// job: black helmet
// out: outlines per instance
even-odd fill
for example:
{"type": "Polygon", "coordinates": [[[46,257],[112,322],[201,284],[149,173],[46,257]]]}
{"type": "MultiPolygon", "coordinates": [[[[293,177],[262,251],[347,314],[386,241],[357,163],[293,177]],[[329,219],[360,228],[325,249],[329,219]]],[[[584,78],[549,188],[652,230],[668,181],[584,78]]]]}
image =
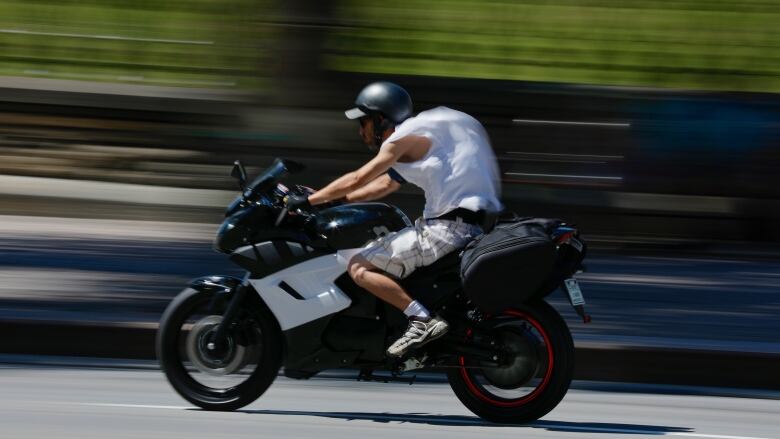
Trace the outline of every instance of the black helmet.
{"type": "Polygon", "coordinates": [[[345,114],[348,119],[356,119],[361,117],[370,116],[380,113],[394,124],[399,124],[412,115],[412,101],[410,95],[401,87],[396,84],[388,82],[375,82],[364,87],[358,95],[355,101],[356,107],[346,111],[345,114]]]}

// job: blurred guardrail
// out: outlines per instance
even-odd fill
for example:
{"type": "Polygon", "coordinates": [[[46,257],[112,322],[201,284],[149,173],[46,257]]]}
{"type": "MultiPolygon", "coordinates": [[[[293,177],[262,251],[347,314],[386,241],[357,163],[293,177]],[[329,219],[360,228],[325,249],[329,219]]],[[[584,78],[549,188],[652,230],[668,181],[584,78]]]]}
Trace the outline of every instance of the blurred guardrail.
{"type": "MultiPolygon", "coordinates": [[[[596,233],[622,236],[669,237],[680,240],[746,240],[778,242],[780,233],[774,226],[780,215],[780,145],[780,98],[771,94],[673,92],[662,90],[594,87],[500,81],[411,77],[390,77],[411,89],[418,111],[442,103],[478,116],[489,130],[502,168],[505,200],[512,209],[532,215],[562,216],[596,233]]],[[[341,111],[349,105],[356,91],[375,76],[328,73],[303,106],[266,105],[264,95],[210,90],[19,78],[0,78],[0,170],[1,174],[54,179],[38,181],[56,186],[60,178],[188,188],[234,190],[224,168],[236,157],[259,169],[277,155],[305,161],[311,168],[299,180],[316,187],[371,158],[357,140],[355,125],[343,119],[341,111]]],[[[31,196],[29,184],[6,182],[0,189],[3,194],[31,196]]],[[[419,209],[418,191],[405,188],[401,203],[415,214],[419,209]]]]}

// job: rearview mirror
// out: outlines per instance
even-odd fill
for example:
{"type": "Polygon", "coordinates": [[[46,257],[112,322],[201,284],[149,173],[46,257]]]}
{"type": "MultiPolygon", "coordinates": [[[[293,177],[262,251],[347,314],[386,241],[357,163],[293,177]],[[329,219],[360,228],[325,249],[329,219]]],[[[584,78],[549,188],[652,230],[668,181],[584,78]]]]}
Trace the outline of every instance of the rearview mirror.
{"type": "Polygon", "coordinates": [[[287,159],[282,159],[281,161],[287,171],[292,174],[298,173],[306,169],[306,166],[300,163],[287,159]]]}
{"type": "Polygon", "coordinates": [[[246,170],[240,160],[236,160],[230,174],[232,177],[237,179],[241,190],[244,192],[247,178],[246,170]]]}

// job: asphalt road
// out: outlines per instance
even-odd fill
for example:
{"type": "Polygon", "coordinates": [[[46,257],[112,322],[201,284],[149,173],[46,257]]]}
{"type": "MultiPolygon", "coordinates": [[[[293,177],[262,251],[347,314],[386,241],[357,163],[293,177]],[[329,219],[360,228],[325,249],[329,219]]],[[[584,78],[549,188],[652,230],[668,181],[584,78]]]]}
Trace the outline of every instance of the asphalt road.
{"type": "Polygon", "coordinates": [[[51,437],[64,438],[248,438],[279,437],[300,438],[469,437],[579,438],[628,437],[635,438],[665,436],[720,439],[780,438],[777,416],[780,411],[780,399],[764,399],[572,390],[557,408],[541,420],[525,426],[494,425],[480,420],[459,403],[446,383],[408,384],[359,383],[340,379],[314,379],[310,381],[296,381],[279,378],[264,396],[241,411],[232,413],[208,412],[191,407],[172,390],[158,370],[114,370],[0,365],[0,437],[18,439],[51,437]]]}
{"type": "MultiPolygon", "coordinates": [[[[241,274],[240,269],[210,248],[215,225],[185,223],[0,216],[0,319],[108,322],[156,322],[169,301],[191,278],[212,274],[241,274]]],[[[548,298],[566,317],[578,345],[590,343],[780,353],[780,261],[662,255],[622,254],[593,251],[587,260],[589,271],[579,277],[594,323],[581,324],[560,292],[556,292],[548,298]]]]}

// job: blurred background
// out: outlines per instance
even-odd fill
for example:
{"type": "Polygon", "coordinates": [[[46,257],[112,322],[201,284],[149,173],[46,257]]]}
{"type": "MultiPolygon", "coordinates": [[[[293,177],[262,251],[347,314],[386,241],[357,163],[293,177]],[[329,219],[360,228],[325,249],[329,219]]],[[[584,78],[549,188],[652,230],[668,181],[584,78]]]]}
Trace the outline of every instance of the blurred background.
{"type": "MultiPolygon", "coordinates": [[[[578,225],[591,246],[589,271],[580,278],[595,322],[582,326],[560,294],[550,299],[568,317],[579,349],[656,353],[643,372],[620,358],[608,368],[595,359],[577,373],[584,377],[780,388],[780,382],[767,366],[780,357],[780,179],[780,3],[765,1],[644,0],[396,1],[390,3],[337,0],[57,0],[0,1],[0,327],[17,335],[0,338],[3,353],[153,357],[153,330],[165,305],[191,277],[239,271],[212,250],[210,241],[237,186],[228,174],[233,160],[242,159],[253,175],[279,156],[294,159],[309,166],[294,182],[317,188],[372,158],[357,136],[357,125],[342,116],[362,86],[374,80],[393,80],[409,90],[419,111],[443,104],[475,115],[487,128],[501,166],[504,203],[522,215],[563,218],[578,225]],[[736,377],[725,369],[749,365],[756,373],[736,377]],[[731,361],[712,367],[711,358],[731,361]]],[[[422,193],[407,186],[388,200],[415,216],[422,212],[422,193]]]]}

